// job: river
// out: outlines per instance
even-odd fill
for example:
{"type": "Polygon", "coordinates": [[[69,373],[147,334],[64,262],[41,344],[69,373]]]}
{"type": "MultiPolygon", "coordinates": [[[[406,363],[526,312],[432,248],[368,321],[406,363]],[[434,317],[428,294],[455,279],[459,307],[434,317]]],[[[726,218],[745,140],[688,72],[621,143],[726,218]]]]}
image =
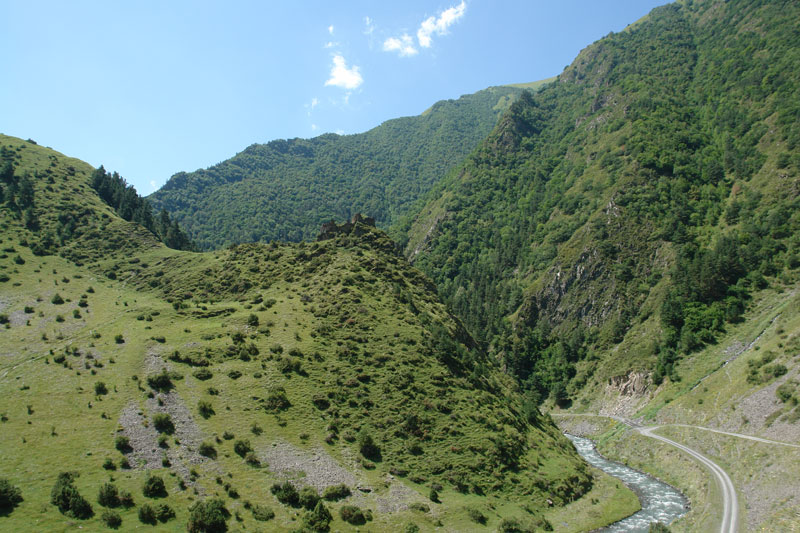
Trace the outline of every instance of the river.
{"type": "Polygon", "coordinates": [[[671,486],[652,477],[621,464],[606,459],[598,453],[592,441],[584,438],[566,434],[575,446],[579,454],[590,464],[619,479],[635,492],[640,500],[642,509],[631,516],[599,530],[603,532],[614,533],[647,532],[651,523],[660,522],[666,525],[687,512],[687,500],[681,493],[671,486]]]}

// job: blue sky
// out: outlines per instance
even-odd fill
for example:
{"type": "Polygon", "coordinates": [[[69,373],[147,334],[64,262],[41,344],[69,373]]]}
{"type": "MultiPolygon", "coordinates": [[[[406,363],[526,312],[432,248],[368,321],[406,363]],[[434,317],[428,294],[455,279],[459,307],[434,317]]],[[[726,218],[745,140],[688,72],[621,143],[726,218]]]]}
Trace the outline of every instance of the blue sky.
{"type": "Polygon", "coordinates": [[[117,171],[143,195],[152,192],[176,172],[204,168],[230,157],[251,144],[279,138],[312,137],[325,132],[359,133],[395,117],[419,114],[436,101],[478,91],[489,86],[532,81],[557,75],[588,44],[637,20],[664,0],[465,0],[385,2],[363,1],[240,1],[218,2],[188,1],[31,1],[5,0],[0,3],[0,132],[31,139],[71,156],[117,171]]]}

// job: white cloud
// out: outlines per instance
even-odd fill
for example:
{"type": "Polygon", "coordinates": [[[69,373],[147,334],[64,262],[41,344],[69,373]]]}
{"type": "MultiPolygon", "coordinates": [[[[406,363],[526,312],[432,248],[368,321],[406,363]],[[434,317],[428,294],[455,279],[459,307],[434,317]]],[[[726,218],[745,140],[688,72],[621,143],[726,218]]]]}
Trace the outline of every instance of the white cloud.
{"type": "Polygon", "coordinates": [[[333,35],[334,31],[334,26],[332,25],[331,24],[328,28],[329,33],[332,35],[333,35]]]}
{"type": "Polygon", "coordinates": [[[420,47],[427,48],[432,45],[432,35],[443,35],[447,33],[447,29],[464,15],[466,9],[466,5],[464,0],[460,4],[449,8],[442,12],[438,17],[430,17],[422,22],[417,32],[417,37],[420,47]]]}
{"type": "Polygon", "coordinates": [[[336,129],[338,130],[335,130],[335,133],[339,135],[343,135],[345,134],[344,130],[340,129],[336,129]]]}
{"type": "Polygon", "coordinates": [[[338,54],[333,57],[333,65],[330,73],[330,77],[325,83],[325,87],[330,85],[350,90],[358,88],[363,83],[363,79],[359,71],[359,67],[354,65],[349,69],[343,56],[338,54]]]}
{"type": "Polygon", "coordinates": [[[314,97],[311,102],[310,106],[312,110],[319,104],[319,102],[318,98],[314,97]]]}
{"type": "Polygon", "coordinates": [[[316,131],[318,127],[317,126],[316,124],[311,124],[311,129],[312,131],[316,131]]]}
{"type": "Polygon", "coordinates": [[[400,38],[392,37],[385,40],[383,44],[383,51],[397,51],[401,57],[406,57],[415,55],[419,52],[414,46],[412,37],[407,34],[403,34],[400,38]]]}
{"type": "Polygon", "coordinates": [[[156,182],[153,180],[152,181],[151,179],[150,184],[153,189],[156,189],[156,182]]]}
{"type": "Polygon", "coordinates": [[[366,35],[371,35],[374,31],[375,27],[374,22],[369,16],[365,16],[367,17],[364,17],[365,28],[364,33],[366,35]]]}
{"type": "Polygon", "coordinates": [[[337,42],[328,41],[323,47],[326,49],[329,49],[339,45],[338,44],[337,42]]]}

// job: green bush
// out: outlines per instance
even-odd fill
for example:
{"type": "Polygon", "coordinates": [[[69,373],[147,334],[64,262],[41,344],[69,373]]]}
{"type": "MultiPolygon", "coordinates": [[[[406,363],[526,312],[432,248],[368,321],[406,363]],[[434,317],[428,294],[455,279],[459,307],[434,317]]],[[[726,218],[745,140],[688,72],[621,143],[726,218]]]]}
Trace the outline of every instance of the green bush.
{"type": "Polygon", "coordinates": [[[299,493],[292,483],[288,481],[284,481],[283,483],[277,483],[272,485],[271,492],[280,503],[294,507],[299,506],[299,493]]]}
{"type": "Polygon", "coordinates": [[[51,303],[55,305],[59,305],[64,304],[64,300],[59,293],[57,293],[51,298],[51,303]]]}
{"type": "Polygon", "coordinates": [[[156,413],[153,417],[153,425],[156,430],[160,433],[173,434],[175,430],[175,427],[170,415],[167,413],[156,413]]]}
{"type": "Polygon", "coordinates": [[[353,525],[364,525],[367,521],[367,517],[358,506],[350,505],[343,505],[339,511],[340,518],[344,521],[353,525]]]}
{"type": "Polygon", "coordinates": [[[480,524],[485,525],[487,521],[487,517],[478,509],[474,507],[467,507],[466,510],[469,517],[473,522],[480,524]]]}
{"type": "Polygon", "coordinates": [[[116,507],[120,505],[118,488],[113,483],[105,483],[99,488],[98,502],[101,506],[108,507],[116,507]]]}
{"type": "Polygon", "coordinates": [[[119,492],[119,502],[121,506],[127,509],[133,507],[135,504],[132,494],[127,491],[123,490],[119,492]]]}
{"type": "Polygon", "coordinates": [[[4,478],[0,478],[0,514],[9,512],[12,510],[23,501],[23,499],[19,488],[11,484],[9,480],[4,478]]]}
{"type": "Polygon", "coordinates": [[[267,396],[263,402],[265,411],[275,413],[286,409],[291,406],[285,391],[284,387],[276,386],[278,387],[273,387],[268,391],[267,396]]]}
{"type": "Polygon", "coordinates": [[[122,344],[125,342],[124,338],[122,334],[116,334],[114,338],[116,344],[122,344]]]}
{"type": "Polygon", "coordinates": [[[321,500],[320,500],[312,511],[308,511],[304,514],[302,522],[304,527],[315,532],[327,532],[329,529],[329,525],[333,518],[330,512],[321,500]]]}
{"type": "Polygon", "coordinates": [[[347,485],[343,484],[339,484],[337,485],[329,486],[324,489],[322,496],[325,500],[332,501],[337,501],[345,498],[351,495],[351,490],[347,485]]]}
{"type": "Polygon", "coordinates": [[[138,512],[138,517],[139,521],[145,524],[156,525],[157,521],[155,509],[147,502],[139,507],[138,512]]]}
{"type": "Polygon", "coordinates": [[[254,519],[258,521],[269,521],[275,517],[275,512],[269,507],[256,504],[251,509],[254,519]]]}
{"type": "Polygon", "coordinates": [[[299,504],[306,509],[311,510],[315,508],[320,499],[316,489],[310,486],[305,486],[300,490],[299,495],[299,504]]]}
{"type": "Polygon", "coordinates": [[[194,372],[193,375],[196,379],[203,381],[213,378],[213,372],[207,368],[203,367],[194,372]]]}
{"type": "Polygon", "coordinates": [[[131,447],[129,438],[121,435],[116,437],[115,442],[115,446],[117,450],[124,454],[128,453],[132,451],[132,447],[131,447]]]}
{"type": "Polygon", "coordinates": [[[174,510],[166,503],[161,503],[154,508],[156,518],[161,522],[165,523],[174,518],[175,518],[176,514],[174,510]]]}
{"type": "Polygon", "coordinates": [[[88,519],[94,514],[91,506],[88,501],[80,495],[77,489],[74,485],[75,474],[68,472],[60,473],[54,486],[51,491],[51,503],[56,506],[62,514],[78,519],[88,519]]]}
{"type": "Polygon", "coordinates": [[[94,390],[96,395],[103,395],[108,394],[108,389],[104,382],[100,381],[99,381],[94,384],[94,390]]]}
{"type": "Polygon", "coordinates": [[[247,324],[252,327],[257,327],[259,324],[259,320],[257,315],[255,314],[250,314],[247,320],[247,324]]]}
{"type": "Polygon", "coordinates": [[[167,496],[166,488],[163,480],[160,476],[154,475],[148,475],[143,485],[142,491],[144,496],[151,498],[158,498],[167,496]]]}
{"type": "Polygon", "coordinates": [[[112,459],[110,458],[106,458],[103,463],[102,467],[107,470],[116,470],[116,466],[112,459]]]}
{"type": "Polygon", "coordinates": [[[170,374],[165,370],[167,369],[163,369],[160,373],[153,375],[147,376],[147,382],[150,387],[156,391],[167,392],[173,388],[174,386],[172,382],[170,374]]]}
{"type": "Polygon", "coordinates": [[[245,440],[239,439],[234,444],[234,452],[238,455],[243,458],[250,452],[252,452],[252,447],[249,440],[245,440]]]}
{"type": "Polygon", "coordinates": [[[360,430],[357,438],[359,450],[364,457],[371,460],[380,460],[380,449],[373,439],[372,436],[366,427],[365,427],[360,430]]]}
{"type": "Polygon", "coordinates": [[[207,400],[198,400],[198,411],[201,416],[205,419],[207,419],[212,416],[215,412],[211,403],[207,400]]]}
{"type": "Polygon", "coordinates": [[[114,529],[118,529],[122,523],[122,519],[118,512],[113,510],[107,509],[103,511],[101,517],[102,521],[110,528],[114,529]]]}
{"type": "Polygon", "coordinates": [[[187,525],[187,529],[188,533],[223,533],[227,531],[227,521],[230,516],[230,512],[226,508],[223,500],[216,498],[197,502],[190,507],[190,516],[187,525]]]}
{"type": "Polygon", "coordinates": [[[198,453],[203,456],[213,459],[216,459],[217,455],[217,452],[215,448],[212,443],[206,442],[202,442],[198,449],[198,453]]]}

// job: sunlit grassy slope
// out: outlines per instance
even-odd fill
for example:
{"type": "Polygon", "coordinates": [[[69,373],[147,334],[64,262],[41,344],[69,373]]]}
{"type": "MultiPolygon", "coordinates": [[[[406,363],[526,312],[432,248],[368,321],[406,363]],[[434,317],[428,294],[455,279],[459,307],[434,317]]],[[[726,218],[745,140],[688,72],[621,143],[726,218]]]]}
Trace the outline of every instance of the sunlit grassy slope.
{"type": "Polygon", "coordinates": [[[24,502],[0,517],[0,530],[106,530],[97,492],[106,481],[133,495],[134,507],[117,509],[125,529],[143,527],[138,518],[143,506],[166,504],[177,514],[159,529],[185,531],[192,503],[220,496],[231,513],[230,529],[292,530],[305,525],[309,511],[279,503],[269,487],[285,480],[320,493],[332,485],[346,484],[353,495],[341,501],[327,501],[335,531],[356,529],[338,514],[344,504],[372,511],[367,530],[401,530],[412,522],[424,530],[490,530],[509,517],[540,526],[584,493],[605,498],[568,530],[619,518],[637,505],[624,488],[588,470],[548,418],[523,402],[512,382],[478,348],[459,322],[446,311],[427,277],[407,264],[384,233],[361,221],[324,241],[298,244],[245,245],[205,254],[168,250],[143,229],[118,219],[88,185],[90,166],[24,140],[2,136],[3,153],[13,164],[16,181],[27,175],[34,188],[32,215],[5,205],[0,213],[0,451],[0,476],[21,489],[24,502]],[[94,517],[84,521],[64,515],[50,503],[50,490],[61,471],[76,472],[75,487],[93,505],[94,517]],[[164,478],[167,496],[151,500],[141,491],[149,472],[164,478]],[[276,514],[266,523],[254,519],[265,506],[276,514]],[[38,245],[44,238],[58,254],[48,255],[38,245]]]}

